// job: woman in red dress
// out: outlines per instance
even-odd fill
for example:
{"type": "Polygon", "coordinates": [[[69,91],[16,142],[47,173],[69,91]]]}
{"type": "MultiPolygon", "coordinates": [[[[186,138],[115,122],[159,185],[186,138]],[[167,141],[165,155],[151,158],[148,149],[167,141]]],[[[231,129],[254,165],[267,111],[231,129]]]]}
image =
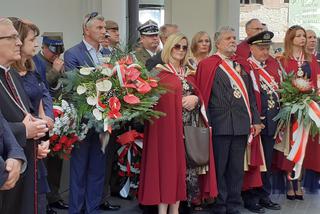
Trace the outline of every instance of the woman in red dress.
{"type": "MultiPolygon", "coordinates": [[[[296,76],[305,78],[310,79],[314,86],[317,87],[317,75],[319,75],[319,66],[316,59],[314,55],[306,52],[306,33],[305,29],[298,25],[294,25],[288,29],[285,36],[283,57],[280,58],[280,63],[283,68],[287,73],[294,72],[296,76]]],[[[288,185],[287,198],[291,200],[296,199],[303,200],[303,192],[301,188],[301,180],[302,176],[298,179],[296,191],[294,190],[292,181],[288,181],[288,185]]],[[[281,154],[276,157],[278,157],[277,166],[281,169],[291,173],[293,167],[293,163],[288,160],[281,154]]],[[[318,161],[310,164],[308,160],[309,158],[315,158],[314,154],[311,156],[306,152],[305,160],[304,165],[308,162],[308,168],[318,168],[320,161],[319,155],[317,155],[318,161]]],[[[313,144],[314,138],[313,140],[310,135],[307,146],[307,152],[311,147],[319,145],[313,144]]]]}
{"type": "MultiPolygon", "coordinates": [[[[155,109],[164,112],[166,115],[146,125],[145,131],[144,146],[142,156],[138,199],[140,203],[144,205],[158,205],[158,210],[160,214],[166,214],[169,209],[169,214],[178,214],[179,202],[187,200],[187,185],[186,181],[187,171],[187,166],[185,148],[183,136],[183,126],[186,123],[192,123],[193,113],[199,109],[199,95],[197,95],[196,88],[190,79],[186,77],[185,69],[186,61],[186,55],[188,48],[188,42],[186,37],[180,33],[169,36],[165,44],[161,55],[165,65],[158,67],[161,70],[159,74],[160,83],[168,89],[167,93],[162,95],[155,109]]],[[[212,188],[211,195],[216,194],[216,188],[212,188]]],[[[211,183],[215,183],[214,179],[211,183]]],[[[209,165],[214,166],[214,163],[209,165]]]]}

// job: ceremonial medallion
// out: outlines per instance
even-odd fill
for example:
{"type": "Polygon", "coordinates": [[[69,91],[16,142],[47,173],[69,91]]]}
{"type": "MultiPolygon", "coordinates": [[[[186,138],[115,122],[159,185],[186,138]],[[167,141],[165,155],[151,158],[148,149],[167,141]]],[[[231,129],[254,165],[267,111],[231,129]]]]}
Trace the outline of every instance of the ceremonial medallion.
{"type": "Polygon", "coordinates": [[[233,94],[235,98],[240,99],[241,97],[241,93],[239,89],[235,89],[237,90],[234,90],[233,94]]]}
{"type": "Polygon", "coordinates": [[[269,99],[268,102],[268,107],[269,109],[273,109],[275,106],[275,101],[271,99],[269,99]]]}
{"type": "Polygon", "coordinates": [[[297,76],[299,77],[303,77],[304,73],[302,69],[301,68],[300,66],[297,72],[297,76]]]}

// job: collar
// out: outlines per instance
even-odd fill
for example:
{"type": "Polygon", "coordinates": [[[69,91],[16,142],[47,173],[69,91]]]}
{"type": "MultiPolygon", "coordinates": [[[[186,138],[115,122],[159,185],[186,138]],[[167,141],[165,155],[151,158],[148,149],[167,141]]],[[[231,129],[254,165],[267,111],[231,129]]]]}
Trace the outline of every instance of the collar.
{"type": "MultiPolygon", "coordinates": [[[[83,43],[85,44],[87,50],[89,51],[94,50],[96,52],[97,52],[95,48],[86,41],[84,40],[86,39],[83,39],[83,43]]],[[[99,48],[98,52],[101,52],[103,48],[104,47],[100,44],[99,43],[99,48]]]]}
{"type": "Polygon", "coordinates": [[[0,64],[0,68],[4,70],[6,72],[8,72],[10,69],[10,67],[5,67],[1,65],[0,64]]]}
{"type": "Polygon", "coordinates": [[[150,55],[151,57],[155,56],[157,52],[153,52],[147,49],[146,50],[150,55]]]}
{"type": "Polygon", "coordinates": [[[257,60],[252,54],[251,57],[251,58],[254,63],[255,61],[255,63],[263,68],[266,66],[266,61],[262,62],[257,60]]]}

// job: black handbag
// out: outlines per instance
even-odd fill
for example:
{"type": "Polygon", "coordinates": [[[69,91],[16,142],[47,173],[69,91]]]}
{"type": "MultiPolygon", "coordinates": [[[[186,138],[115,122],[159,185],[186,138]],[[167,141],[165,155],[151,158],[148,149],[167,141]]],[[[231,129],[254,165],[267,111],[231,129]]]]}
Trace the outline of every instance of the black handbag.
{"type": "Polygon", "coordinates": [[[209,146],[211,134],[211,128],[206,125],[201,115],[200,114],[198,126],[197,127],[191,126],[184,126],[184,128],[185,146],[188,160],[192,166],[200,166],[207,165],[209,162],[209,155],[210,153],[209,146]]]}

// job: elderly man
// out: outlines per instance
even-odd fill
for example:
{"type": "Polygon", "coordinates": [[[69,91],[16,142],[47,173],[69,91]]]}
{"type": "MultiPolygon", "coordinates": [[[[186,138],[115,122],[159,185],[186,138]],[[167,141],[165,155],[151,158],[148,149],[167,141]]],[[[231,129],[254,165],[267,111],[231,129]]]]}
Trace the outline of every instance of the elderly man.
{"type": "Polygon", "coordinates": [[[209,122],[213,132],[213,144],[216,168],[218,188],[219,193],[214,208],[214,213],[240,213],[238,207],[241,203],[241,191],[244,172],[244,157],[246,146],[252,135],[258,135],[261,130],[259,115],[257,110],[255,98],[253,94],[252,82],[248,74],[250,70],[246,61],[239,58],[235,55],[236,47],[236,38],[234,29],[226,26],[221,28],[215,34],[214,39],[217,50],[216,54],[200,62],[197,71],[196,80],[200,90],[204,98],[204,103],[208,113],[209,122]]]}
{"type": "Polygon", "coordinates": [[[137,28],[140,33],[140,46],[135,49],[135,55],[138,60],[143,64],[145,65],[147,60],[152,57],[156,55],[158,53],[159,43],[159,30],[158,26],[154,21],[150,20],[149,20],[137,28]]]}
{"type": "Polygon", "coordinates": [[[247,42],[248,39],[253,36],[263,31],[264,30],[264,26],[262,24],[259,19],[254,18],[250,20],[245,24],[245,29],[247,36],[245,40],[240,43],[237,47],[237,49],[236,54],[246,59],[250,56],[250,48],[247,42]]]}
{"type": "MultiPolygon", "coordinates": [[[[85,213],[94,213],[98,212],[103,190],[105,175],[105,155],[101,150],[101,144],[99,138],[99,133],[96,133],[93,129],[88,132],[87,138],[78,146],[80,147],[73,150],[70,162],[70,181],[69,204],[69,214],[81,213],[84,208],[85,213]]],[[[95,12],[92,13],[86,15],[83,22],[83,40],[78,44],[66,51],[64,55],[65,65],[66,72],[67,71],[84,66],[94,67],[104,62],[99,61],[103,58],[103,48],[101,44],[105,36],[106,31],[104,17],[95,12]]]]}
{"type": "MultiPolygon", "coordinates": [[[[168,37],[172,34],[178,32],[178,26],[174,24],[166,24],[162,26],[161,25],[159,35],[162,45],[164,45],[168,37]]],[[[149,71],[153,69],[157,64],[164,64],[161,58],[161,55],[162,51],[159,51],[156,55],[150,58],[146,61],[146,66],[149,71]]]]}
{"type": "Polygon", "coordinates": [[[320,52],[317,51],[317,38],[316,33],[312,30],[308,29],[310,30],[306,30],[306,40],[307,38],[306,50],[307,52],[316,56],[318,62],[320,63],[320,52]]]}
{"type": "Polygon", "coordinates": [[[264,31],[249,38],[247,41],[250,47],[251,55],[248,60],[254,75],[252,79],[257,87],[256,92],[256,97],[258,108],[261,113],[261,118],[264,128],[260,134],[263,147],[265,160],[267,171],[262,173],[261,178],[262,176],[263,187],[252,188],[242,193],[245,208],[246,208],[252,212],[259,213],[263,213],[265,212],[264,208],[275,210],[280,210],[281,208],[279,204],[272,202],[270,198],[271,190],[271,185],[270,181],[271,173],[271,166],[273,155],[273,149],[275,142],[274,136],[277,126],[277,122],[272,119],[278,114],[280,106],[277,90],[279,86],[281,75],[279,65],[275,59],[269,55],[271,43],[271,40],[275,34],[269,31],[264,31]]]}
{"type": "MultiPolygon", "coordinates": [[[[0,210],[0,213],[13,213],[17,214],[28,213],[34,213],[34,207],[36,207],[36,195],[35,180],[38,179],[34,176],[35,160],[34,147],[35,143],[33,139],[38,139],[44,136],[48,129],[46,126],[46,121],[34,118],[30,113],[30,102],[22,87],[19,74],[14,70],[10,69],[10,65],[21,58],[20,53],[20,49],[22,44],[19,38],[18,33],[15,29],[11,21],[5,18],[0,18],[0,104],[1,102],[0,109],[4,118],[7,120],[11,130],[19,144],[23,147],[29,165],[24,176],[19,181],[13,189],[1,193],[2,201],[2,206],[0,210]]],[[[20,171],[21,161],[16,160],[15,163],[14,169],[20,171]]]]}

